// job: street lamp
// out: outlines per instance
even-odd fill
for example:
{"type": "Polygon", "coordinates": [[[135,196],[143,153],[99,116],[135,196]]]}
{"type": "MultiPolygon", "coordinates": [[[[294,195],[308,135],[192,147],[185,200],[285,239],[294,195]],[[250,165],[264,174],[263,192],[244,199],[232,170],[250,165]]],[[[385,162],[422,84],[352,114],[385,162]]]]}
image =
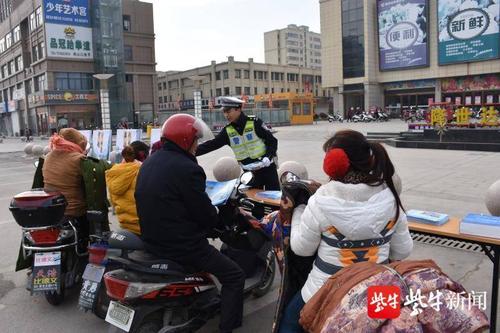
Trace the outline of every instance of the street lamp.
{"type": "Polygon", "coordinates": [[[115,75],[113,74],[106,74],[95,74],[92,76],[100,81],[100,105],[101,109],[102,127],[104,129],[111,129],[110,118],[110,110],[109,97],[108,80],[115,75]]]}
{"type": "Polygon", "coordinates": [[[201,119],[202,119],[202,111],[201,90],[201,84],[205,77],[205,76],[196,75],[188,77],[194,82],[194,97],[195,117],[201,119]]]}

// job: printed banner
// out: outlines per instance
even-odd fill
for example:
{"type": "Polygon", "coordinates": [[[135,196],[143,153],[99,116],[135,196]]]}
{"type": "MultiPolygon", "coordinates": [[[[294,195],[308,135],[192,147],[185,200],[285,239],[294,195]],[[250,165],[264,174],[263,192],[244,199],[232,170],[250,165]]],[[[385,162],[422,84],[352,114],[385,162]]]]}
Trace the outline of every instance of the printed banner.
{"type": "Polygon", "coordinates": [[[92,134],[92,146],[91,144],[92,149],[91,156],[101,159],[107,160],[111,149],[112,138],[112,134],[111,130],[94,130],[92,134]]]}
{"type": "Polygon", "coordinates": [[[151,148],[153,144],[159,141],[160,141],[161,135],[161,128],[153,128],[151,131],[151,136],[150,138],[151,148]]]}
{"type": "Polygon", "coordinates": [[[439,64],[450,64],[460,62],[470,62],[498,58],[500,39],[499,29],[500,5],[498,1],[446,0],[438,0],[438,18],[439,64]]]}
{"type": "Polygon", "coordinates": [[[124,147],[135,141],[140,140],[141,140],[142,130],[140,129],[119,129],[117,130],[116,139],[116,147],[118,154],[119,152],[120,154],[124,147]]]}
{"type": "Polygon", "coordinates": [[[89,0],[44,0],[43,4],[44,6],[45,22],[50,23],[76,25],[90,27],[89,0]]]}
{"type": "Polygon", "coordinates": [[[92,140],[92,130],[79,130],[79,132],[83,135],[84,135],[87,140],[88,143],[90,144],[92,140]]]}
{"type": "Polygon", "coordinates": [[[472,91],[495,90],[500,90],[500,75],[496,74],[492,74],[490,75],[484,75],[474,76],[455,78],[441,79],[441,86],[442,92],[459,92],[472,91]]]}
{"type": "Polygon", "coordinates": [[[92,36],[92,29],[93,28],[61,24],[45,23],[46,35],[47,56],[54,58],[88,59],[93,59],[92,36]]]}
{"type": "Polygon", "coordinates": [[[428,26],[427,20],[428,6],[427,0],[378,0],[378,22],[379,44],[379,53],[380,69],[385,70],[398,69],[403,68],[428,66],[428,51],[427,42],[428,38],[427,34],[428,26]]]}

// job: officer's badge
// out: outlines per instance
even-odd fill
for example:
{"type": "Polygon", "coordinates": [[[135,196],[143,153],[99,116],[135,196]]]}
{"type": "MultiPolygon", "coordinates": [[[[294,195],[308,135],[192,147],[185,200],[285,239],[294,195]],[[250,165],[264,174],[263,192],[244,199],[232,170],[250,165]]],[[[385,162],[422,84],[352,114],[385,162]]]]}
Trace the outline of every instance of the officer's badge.
{"type": "Polygon", "coordinates": [[[253,138],[253,137],[252,133],[250,133],[246,135],[247,140],[251,141],[253,138]]]}
{"type": "Polygon", "coordinates": [[[240,144],[240,141],[238,137],[233,137],[235,138],[231,138],[233,139],[233,143],[237,145],[240,144]]]}

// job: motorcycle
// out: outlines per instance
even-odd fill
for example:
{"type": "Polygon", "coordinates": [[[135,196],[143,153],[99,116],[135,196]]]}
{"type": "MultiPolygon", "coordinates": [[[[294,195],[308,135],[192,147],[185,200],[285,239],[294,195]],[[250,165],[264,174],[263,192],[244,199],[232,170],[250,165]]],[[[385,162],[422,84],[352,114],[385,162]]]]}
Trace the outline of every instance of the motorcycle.
{"type": "Polygon", "coordinates": [[[9,208],[16,222],[22,229],[22,253],[24,260],[31,261],[31,271],[28,275],[27,289],[32,293],[43,293],[48,303],[52,305],[60,305],[64,300],[66,290],[75,286],[80,282],[87,259],[87,239],[82,236],[81,228],[78,220],[64,217],[64,212],[68,202],[60,192],[52,192],[41,189],[34,189],[15,195],[11,202],[9,208]]]}
{"type": "Polygon", "coordinates": [[[335,115],[328,115],[328,120],[330,123],[336,121],[338,121],[342,123],[343,122],[343,118],[342,115],[338,114],[333,114],[335,115]]]}
{"type": "MultiPolygon", "coordinates": [[[[122,263],[122,268],[103,274],[108,295],[111,299],[106,318],[107,322],[111,324],[110,331],[127,332],[160,332],[164,333],[183,332],[192,332],[201,327],[219,311],[220,305],[219,293],[211,276],[202,272],[189,273],[186,268],[172,260],[157,258],[144,251],[144,246],[139,237],[128,231],[112,232],[109,241],[110,247],[129,251],[127,257],[115,257],[111,259],[122,263]]],[[[233,249],[253,254],[255,259],[255,272],[246,278],[244,292],[246,296],[252,295],[260,297],[266,294],[271,288],[275,273],[275,259],[270,237],[257,226],[258,222],[247,214],[242,214],[239,209],[241,205],[251,209],[253,204],[246,199],[235,183],[225,201],[218,206],[223,225],[213,231],[224,243],[221,249],[223,253],[233,249]]],[[[248,184],[251,173],[244,173],[239,183],[248,184]]],[[[236,256],[231,258],[243,268],[247,264],[244,258],[240,262],[236,256]]]]}

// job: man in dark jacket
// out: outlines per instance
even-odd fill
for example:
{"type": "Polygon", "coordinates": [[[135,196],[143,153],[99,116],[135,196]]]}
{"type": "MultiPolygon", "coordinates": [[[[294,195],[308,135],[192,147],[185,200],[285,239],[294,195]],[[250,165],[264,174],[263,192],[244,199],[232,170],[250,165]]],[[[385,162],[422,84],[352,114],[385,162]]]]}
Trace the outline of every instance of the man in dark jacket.
{"type": "Polygon", "coordinates": [[[161,150],[152,155],[142,164],[137,180],[135,197],[142,235],[146,250],[159,257],[167,258],[200,271],[214,274],[222,285],[221,296],[221,317],[220,328],[221,332],[229,332],[242,324],[243,292],[245,276],[240,267],[209,244],[207,240],[208,232],[218,224],[217,209],[211,204],[211,200],[205,192],[206,176],[203,169],[198,165],[195,154],[201,132],[200,121],[189,115],[179,113],[169,118],[163,126],[162,130],[165,142],[161,150]]]}
{"type": "Polygon", "coordinates": [[[261,120],[252,116],[246,116],[242,111],[243,100],[232,97],[224,97],[220,100],[224,115],[229,123],[221,131],[214,139],[201,144],[198,148],[196,155],[200,156],[220,148],[226,145],[230,146],[234,153],[243,170],[252,171],[254,175],[251,186],[268,190],[280,190],[280,186],[277,171],[277,167],[274,160],[277,155],[278,142],[269,129],[265,126],[261,120]]]}

